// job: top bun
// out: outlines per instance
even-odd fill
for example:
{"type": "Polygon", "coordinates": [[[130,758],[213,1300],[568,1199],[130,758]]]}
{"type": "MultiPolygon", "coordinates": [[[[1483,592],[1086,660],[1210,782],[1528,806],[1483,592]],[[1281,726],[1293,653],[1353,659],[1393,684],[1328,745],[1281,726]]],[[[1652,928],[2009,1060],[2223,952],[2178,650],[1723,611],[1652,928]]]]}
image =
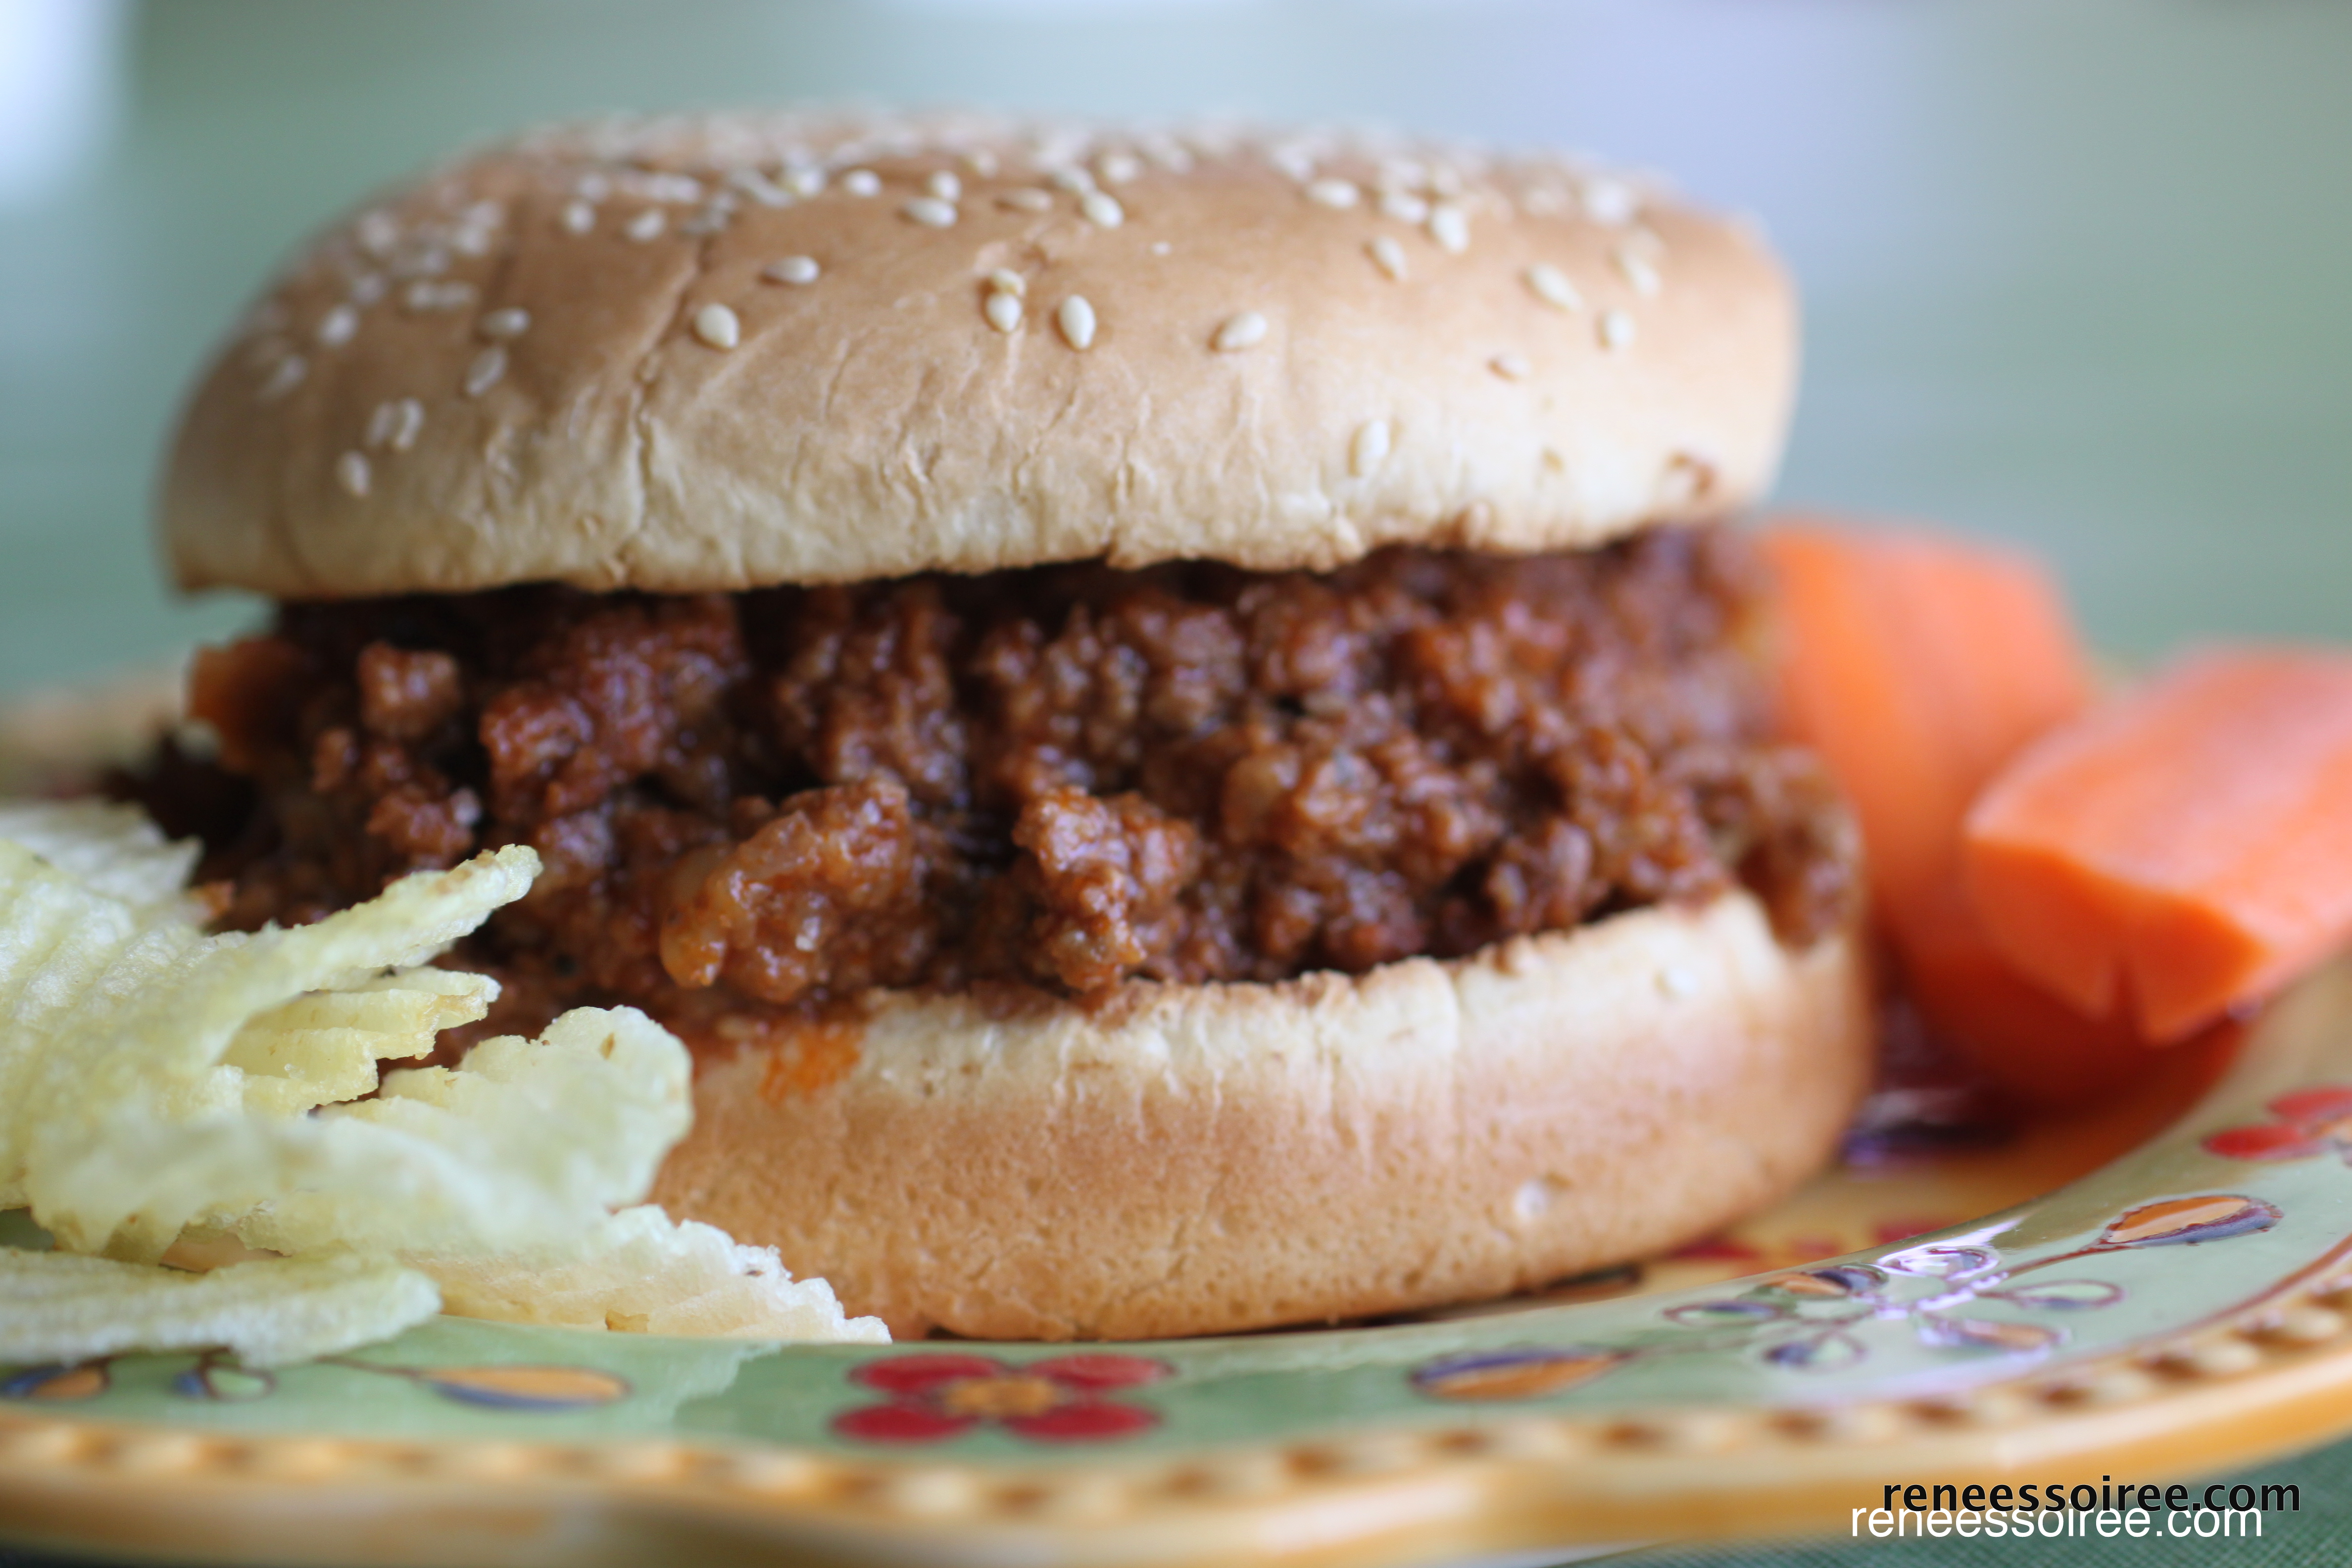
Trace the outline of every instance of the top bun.
{"type": "Polygon", "coordinates": [[[1255,569],[1326,569],[1393,542],[1519,552],[1592,546],[1653,523],[1722,514],[1760,493],[1777,463],[1795,378],[1795,305],[1785,275],[1752,230],[1577,163],[1337,132],[1138,132],[943,116],[914,119],[769,114],[559,126],[461,159],[369,206],[303,252],[206,373],[176,436],[163,521],[179,581],[299,598],[470,590],[535,580],[677,593],[1066,562],[1214,558],[1255,569]]]}

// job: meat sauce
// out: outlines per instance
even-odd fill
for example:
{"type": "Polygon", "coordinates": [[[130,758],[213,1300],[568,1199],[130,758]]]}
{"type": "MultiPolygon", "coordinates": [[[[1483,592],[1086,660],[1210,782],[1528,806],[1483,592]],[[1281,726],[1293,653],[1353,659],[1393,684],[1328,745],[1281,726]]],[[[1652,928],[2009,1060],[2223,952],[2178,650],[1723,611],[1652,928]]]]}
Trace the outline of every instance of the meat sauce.
{"type": "Polygon", "coordinates": [[[890,985],[1098,997],[1129,976],[1183,983],[1275,980],[1321,968],[1358,973],[1411,954],[1461,955],[1504,938],[1748,886],[1789,943],[1805,944],[1843,920],[1857,886],[1853,832],[1811,757],[1773,741],[1758,656],[1759,593],[1747,547],[1718,530],[1660,531],[1596,552],[1517,558],[1393,550],[1330,574],[1262,574],[1196,563],[1124,572],[1092,565],[711,595],[593,595],[542,585],[463,595],[282,605],[272,634],[204,653],[193,675],[192,708],[219,736],[215,769],[247,782],[245,794],[193,788],[184,763],[149,793],[212,801],[205,831],[228,928],[309,921],[372,895],[391,879],[509,842],[533,845],[546,868],[526,900],[497,915],[457,955],[508,984],[491,1028],[531,1028],[570,1005],[630,1001],[702,1042],[890,985]]]}

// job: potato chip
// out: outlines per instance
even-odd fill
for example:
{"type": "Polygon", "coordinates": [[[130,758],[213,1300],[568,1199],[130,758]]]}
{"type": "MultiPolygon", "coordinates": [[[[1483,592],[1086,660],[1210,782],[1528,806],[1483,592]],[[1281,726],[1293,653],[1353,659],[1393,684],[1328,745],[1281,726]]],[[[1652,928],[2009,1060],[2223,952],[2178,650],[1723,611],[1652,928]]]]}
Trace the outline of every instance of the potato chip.
{"type": "MultiPolygon", "coordinates": [[[[170,1152],[171,1181],[198,1181],[214,1198],[200,1218],[233,1231],[250,1245],[283,1252],[335,1245],[385,1251],[479,1253],[566,1247],[593,1234],[613,1205],[641,1199],[666,1153],[691,1123],[688,1057],[676,1038],[634,1009],[577,1009],[558,1018],[535,1043],[509,1036],[480,1043],[456,1069],[417,1068],[386,1075],[380,1097],[229,1141],[168,1131],[157,1136],[170,1152]]],[[[103,1171],[79,1170],[71,1179],[90,1188],[107,1180],[103,1171]]],[[[150,1201],[125,1192],[109,1205],[150,1201]]]]}
{"type": "Polygon", "coordinates": [[[238,1033],[257,1016],[311,992],[373,985],[384,969],[421,963],[526,889],[538,864],[529,848],[509,847],[445,873],[406,877],[373,900],[296,930],[206,937],[183,917],[140,910],[86,887],[18,847],[0,845],[0,1204],[26,1200],[67,1248],[150,1260],[221,1195],[168,1168],[163,1141],[182,1156],[208,1142],[216,1158],[232,1146],[293,1135],[276,1121],[242,1115],[307,1099],[225,1060],[238,1033]],[[86,1182],[94,1159],[114,1165],[114,1182],[86,1182]],[[261,1104],[248,1104],[248,1088],[258,1083],[261,1104]]]}
{"type": "Polygon", "coordinates": [[[878,1318],[846,1319],[830,1286],[823,1279],[793,1280],[773,1248],[744,1247],[708,1224],[672,1221],[657,1205],[640,1205],[610,1215],[600,1224],[583,1253],[568,1257],[458,1258],[409,1255],[404,1260],[436,1280],[447,1310],[468,1317],[666,1334],[870,1343],[888,1342],[888,1332],[878,1318]]]}
{"type": "Polygon", "coordinates": [[[169,841],[143,812],[134,806],[94,800],[68,801],[0,801],[0,839],[19,845],[92,890],[138,908],[176,903],[186,897],[186,881],[202,850],[195,840],[169,841]]]}
{"type": "Polygon", "coordinates": [[[244,1263],[202,1274],[108,1259],[0,1248],[0,1363],[68,1363],[134,1350],[231,1349],[247,1366],[267,1367],[331,1354],[391,1336],[433,1315],[439,1301],[431,1280],[394,1262],[339,1255],[244,1263]]]}
{"type": "Polygon", "coordinates": [[[428,1055],[440,1030],[482,1019],[500,990],[489,976],[426,967],[396,971],[341,991],[311,993],[250,1018],[233,1037],[221,1060],[247,1075],[244,1099],[248,1108],[287,1114],[357,1098],[378,1089],[378,1060],[428,1055]]]}
{"type": "Polygon", "coordinates": [[[527,889],[539,866],[530,849],[506,847],[445,873],[410,876],[367,902],[297,930],[205,936],[196,902],[176,893],[190,855],[112,807],[3,807],[0,821],[38,847],[0,839],[0,1208],[25,1205],[66,1252],[122,1259],[70,1277],[88,1286],[21,1285],[48,1344],[166,1347],[207,1342],[283,1360],[343,1335],[391,1332],[431,1284],[388,1259],[422,1256],[498,1316],[540,1309],[558,1320],[667,1331],[859,1340],[887,1338],[876,1320],[846,1321],[823,1281],[793,1281],[770,1250],[742,1248],[709,1226],[672,1225],[658,1210],[610,1211],[639,1199],[691,1118],[688,1058],[678,1040],[634,1009],[574,1010],[531,1042],[509,1036],[478,1046],[458,1068],[379,1071],[380,1061],[429,1055],[438,1031],[486,1016],[496,982],[421,965],[527,889]],[[331,1276],[284,1272],[284,1258],[219,1268],[217,1294],[190,1294],[195,1276],[146,1267],[186,1236],[232,1256],[226,1238],[311,1263],[352,1258],[331,1276]],[[112,1311],[104,1280],[122,1281],[122,1311],[112,1311]]]}

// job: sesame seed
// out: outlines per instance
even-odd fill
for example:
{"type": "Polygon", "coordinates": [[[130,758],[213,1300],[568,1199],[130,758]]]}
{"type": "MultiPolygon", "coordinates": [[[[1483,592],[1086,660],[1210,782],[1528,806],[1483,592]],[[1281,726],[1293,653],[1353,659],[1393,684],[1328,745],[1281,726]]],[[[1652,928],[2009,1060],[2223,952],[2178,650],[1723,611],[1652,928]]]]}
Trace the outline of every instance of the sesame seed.
{"type": "Polygon", "coordinates": [[[1601,312],[1596,324],[1599,340],[1603,347],[1612,351],[1623,348],[1633,342],[1636,331],[1634,319],[1623,310],[1612,310],[1601,312]]]}
{"type": "Polygon", "coordinates": [[[322,317],[316,330],[317,342],[325,346],[339,346],[351,341],[357,330],[360,319],[358,308],[349,303],[341,303],[333,307],[322,317]]]}
{"type": "Polygon", "coordinates": [[[1407,274],[1407,262],[1402,247],[1393,237],[1382,236],[1369,242],[1367,249],[1381,270],[1393,280],[1403,281],[1407,274]]]}
{"type": "Polygon", "coordinates": [[[1539,186],[1524,191],[1520,199],[1521,208],[1530,216],[1546,216],[1560,214],[1567,209],[1570,203],[1566,194],[1556,187],[1539,186]]]}
{"type": "Polygon", "coordinates": [[[1212,346],[1219,352],[1235,352],[1252,347],[1264,341],[1269,331],[1269,322],[1262,313],[1254,310],[1239,312],[1219,325],[1212,340],[1212,346]]]}
{"type": "Polygon", "coordinates": [[[1012,295],[1017,298],[1025,297],[1026,282],[1023,275],[1008,268],[995,268],[988,274],[987,281],[992,289],[1012,295]]]}
{"type": "Polygon", "coordinates": [[[1172,247],[1171,242],[1164,240],[1154,241],[1148,248],[1150,254],[1156,257],[1164,257],[1171,254],[1172,247]]]}
{"type": "Polygon", "coordinates": [[[814,282],[820,275],[820,267],[814,258],[804,255],[797,255],[780,259],[763,268],[761,276],[770,281],[791,285],[804,285],[814,282]]]}
{"type": "Polygon", "coordinates": [[[1066,124],[1059,126],[1034,126],[1027,135],[1029,161],[1040,169],[1050,169],[1071,163],[1078,159],[1088,139],[1076,128],[1066,124]]]}
{"type": "Polygon", "coordinates": [[[961,181],[954,173],[948,171],[938,171],[929,175],[925,185],[931,195],[943,202],[953,203],[960,199],[962,194],[961,181]]]}
{"type": "Polygon", "coordinates": [[[501,346],[494,345],[485,349],[475,357],[466,371],[463,381],[463,390],[468,397],[479,397],[498,383],[506,372],[508,361],[507,351],[501,346]]]}
{"type": "Polygon", "coordinates": [[[439,246],[427,244],[409,249],[393,259],[390,269],[394,276],[401,279],[431,278],[446,271],[450,263],[450,255],[446,248],[439,246]]]}
{"type": "Polygon", "coordinates": [[[793,193],[777,184],[759,170],[746,167],[730,171],[727,176],[727,184],[762,206],[780,208],[793,205],[795,199],[793,193]]]}
{"type": "Polygon", "coordinates": [[[373,255],[381,257],[390,252],[397,243],[400,237],[398,223],[387,213],[378,209],[364,213],[355,222],[356,237],[362,248],[373,255]]]}
{"type": "Polygon", "coordinates": [[[404,304],[408,310],[417,313],[463,309],[474,301],[477,292],[471,284],[461,280],[440,282],[419,280],[409,285],[404,294],[404,304]]]}
{"type": "Polygon", "coordinates": [[[1318,205],[1336,209],[1348,209],[1357,205],[1360,198],[1359,188],[1350,181],[1338,178],[1320,178],[1313,181],[1307,185],[1304,193],[1307,199],[1318,205]]]}
{"type": "Polygon", "coordinates": [[[1000,332],[1010,333],[1019,328],[1024,309],[1020,295],[1013,291],[994,290],[988,295],[983,305],[983,313],[989,323],[1000,332]]]}
{"type": "Polygon", "coordinates": [[[635,192],[649,201],[667,203],[688,203],[700,200],[704,193],[700,182],[690,176],[674,173],[657,171],[624,177],[635,192]]]}
{"type": "Polygon", "coordinates": [[[255,339],[249,339],[245,345],[245,369],[269,369],[285,358],[293,346],[273,331],[255,339]]]}
{"type": "Polygon", "coordinates": [[[585,235],[593,228],[595,218],[595,207],[586,200],[575,198],[567,203],[561,215],[561,226],[568,232],[574,235],[585,235]]]}
{"type": "Polygon", "coordinates": [[[1671,998],[1685,999],[1697,994],[1701,984],[1698,977],[1688,970],[1678,966],[1668,966],[1658,971],[1655,979],[1657,987],[1661,994],[1671,998]]]}
{"type": "Polygon", "coordinates": [[[951,226],[956,222],[957,209],[951,203],[935,196],[925,195],[913,198],[905,203],[900,209],[902,216],[923,226],[938,228],[951,226]]]}
{"type": "Polygon", "coordinates": [[[367,272],[352,278],[348,291],[348,297],[353,304],[363,307],[375,303],[383,298],[388,289],[388,281],[382,273],[367,272]]]}
{"type": "Polygon", "coordinates": [[[1531,373],[1531,366],[1525,358],[1515,353],[1506,353],[1496,356],[1489,361],[1489,368],[1497,375],[1507,380],[1518,381],[1526,379],[1531,373]]]}
{"type": "Polygon", "coordinates": [[[1633,189],[1622,182],[1607,178],[1596,178],[1586,183],[1581,193],[1585,212],[1595,221],[1606,226],[1621,226],[1631,221],[1638,210],[1639,201],[1633,189]]]}
{"type": "Polygon", "coordinates": [[[1443,197],[1454,197],[1462,194],[1464,184],[1461,173],[1450,163],[1435,163],[1429,170],[1428,184],[1433,192],[1443,197]]]}
{"type": "Polygon", "coordinates": [[[1130,153],[1115,151],[1103,153],[1097,161],[1096,169],[1101,180],[1108,184],[1125,184],[1139,177],[1142,170],[1141,161],[1130,153]]]}
{"type": "Polygon", "coordinates": [[[1047,177],[1052,184],[1062,190],[1075,194],[1083,194],[1096,189],[1096,183],[1091,174],[1081,166],[1066,165],[1049,170],[1047,177]]]}
{"type": "Polygon", "coordinates": [[[1429,235],[1444,250],[1457,255],[1465,251],[1470,242],[1467,214],[1459,205],[1442,203],[1432,208],[1427,223],[1429,235]]]}
{"type": "Polygon", "coordinates": [[[487,312],[478,323],[478,330],[483,336],[494,339],[512,339],[520,336],[530,328],[531,319],[528,310],[519,307],[505,307],[487,312]]]}
{"type": "Polygon", "coordinates": [[[740,321],[735,311],[725,304],[714,302],[703,305],[692,318],[692,330],[696,337],[710,347],[721,350],[731,350],[739,345],[741,337],[740,321]]]}
{"type": "Polygon", "coordinates": [[[1423,198],[1409,192],[1394,190],[1382,194],[1380,202],[1381,211],[1389,217],[1416,226],[1427,220],[1431,212],[1430,204],[1423,198]]]}
{"type": "Polygon", "coordinates": [[[1083,296],[1072,295],[1063,300],[1056,311],[1056,325],[1072,348],[1082,351],[1087,349],[1095,339],[1097,322],[1094,308],[1083,296]]]}
{"type": "Polygon", "coordinates": [[[424,410],[421,402],[412,397],[391,400],[379,404],[372,413],[365,434],[364,445],[376,447],[389,447],[394,452],[404,452],[414,445],[423,423],[424,410]]]}
{"type": "Polygon", "coordinates": [[[648,242],[657,237],[663,233],[667,224],[667,215],[659,208],[650,207],[638,212],[625,226],[624,232],[629,239],[638,242],[648,242]]]}
{"type": "MultiPolygon", "coordinates": [[[[826,177],[823,170],[814,165],[801,164],[786,169],[782,181],[784,189],[796,197],[808,198],[821,194],[824,187],[826,177]]],[[[880,179],[870,171],[856,170],[845,176],[843,185],[852,195],[871,196],[880,190],[880,179]]]]}
{"type": "Polygon", "coordinates": [[[591,171],[583,174],[575,181],[573,188],[576,195],[593,203],[604,201],[611,195],[612,185],[610,178],[602,172],[591,171]]]}
{"type": "Polygon", "coordinates": [[[308,369],[307,361],[299,354],[289,354],[277,362],[258,389],[257,395],[260,400],[271,401],[285,395],[304,379],[308,369]]]}
{"type": "Polygon", "coordinates": [[[1048,193],[1040,189],[1023,187],[1002,193],[997,199],[1001,206],[1032,212],[1044,212],[1051,209],[1053,200],[1048,193]]]}
{"type": "Polygon", "coordinates": [[[337,481],[345,491],[355,498],[364,498],[369,492],[372,476],[369,461],[363,454],[356,450],[346,450],[338,457],[334,465],[334,471],[337,481]]]}
{"type": "Polygon", "coordinates": [[[1305,149],[1294,145],[1274,149],[1267,160],[1277,169],[1297,183],[1305,184],[1315,178],[1316,163],[1313,155],[1305,149]]]}
{"type": "MultiPolygon", "coordinates": [[[[854,169],[845,174],[842,180],[843,189],[851,195],[860,197],[870,197],[879,194],[881,187],[880,177],[869,169],[854,169]]],[[[821,189],[822,175],[817,175],[817,184],[821,189]]]]}
{"type": "Polygon", "coordinates": [[[993,177],[998,172],[1000,164],[995,153],[985,149],[980,149],[968,153],[965,156],[966,164],[978,175],[983,178],[993,177]]]}
{"type": "Polygon", "coordinates": [[[461,254],[478,258],[488,254],[492,244],[492,236],[488,230],[470,225],[459,227],[451,234],[451,244],[461,254]]]}
{"type": "Polygon", "coordinates": [[[1524,277],[1531,290],[1545,302],[1565,311],[1580,311],[1585,304],[1580,293],[1560,269],[1549,263],[1539,262],[1528,267],[1524,277]]]}
{"type": "Polygon", "coordinates": [[[1120,203],[1107,194],[1097,191],[1085,193],[1080,201],[1080,210],[1084,217],[1097,227],[1111,229],[1120,226],[1124,220],[1124,211],[1120,203]]]}
{"type": "Polygon", "coordinates": [[[731,217],[735,206],[732,202],[722,197],[715,199],[679,225],[679,234],[691,237],[702,237],[723,232],[731,217]]]}
{"type": "Polygon", "coordinates": [[[1655,268],[1643,257],[1629,247],[1620,247],[1612,254],[1613,264],[1639,295],[1646,298],[1657,295],[1661,288],[1661,279],[1655,268]]]}
{"type": "Polygon", "coordinates": [[[1349,457],[1350,471],[1357,478],[1368,477],[1382,465],[1390,450],[1391,436],[1389,426],[1384,420],[1373,419],[1359,426],[1351,438],[1349,457]]]}

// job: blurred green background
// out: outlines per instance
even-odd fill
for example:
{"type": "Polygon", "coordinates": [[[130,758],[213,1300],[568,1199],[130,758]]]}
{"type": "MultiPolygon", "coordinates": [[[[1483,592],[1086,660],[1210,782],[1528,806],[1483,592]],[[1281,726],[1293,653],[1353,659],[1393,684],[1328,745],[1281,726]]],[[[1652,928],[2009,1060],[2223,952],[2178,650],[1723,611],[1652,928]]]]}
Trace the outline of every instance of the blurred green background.
{"type": "Polygon", "coordinates": [[[1698,194],[1763,216],[1808,289],[1809,373],[1782,500],[1916,515],[2032,542],[2058,557],[2098,640],[2137,656],[2201,633],[2352,635],[2352,6],[2315,3],[1864,5],[1847,0],[1695,0],[1538,5],[1450,0],[1343,5],[1155,0],[604,3],[601,0],[0,0],[0,689],[91,673],[238,626],[252,605],[172,600],[151,561],[147,531],[156,458],[179,394],[212,339],[287,247],[376,183],[518,121],[584,110],[860,96],[1157,117],[1216,107],[1284,117],[1374,118],[1507,142],[1560,142],[1673,170],[1698,194]],[[89,71],[26,60],[42,30],[77,34],[89,71]]]}

